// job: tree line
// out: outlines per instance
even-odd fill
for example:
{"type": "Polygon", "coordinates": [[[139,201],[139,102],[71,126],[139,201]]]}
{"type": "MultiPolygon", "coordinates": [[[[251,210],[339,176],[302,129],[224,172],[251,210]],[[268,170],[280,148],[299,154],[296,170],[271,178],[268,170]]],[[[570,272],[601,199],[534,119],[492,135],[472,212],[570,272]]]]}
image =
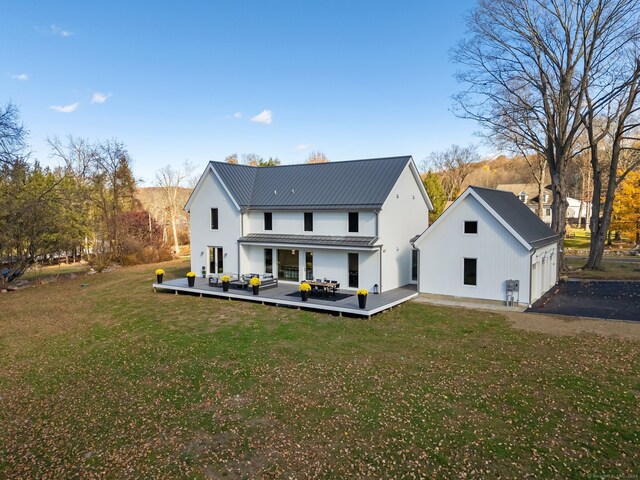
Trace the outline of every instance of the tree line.
{"type": "MultiPolygon", "coordinates": [[[[163,237],[163,226],[151,212],[144,208],[136,195],[138,186],[132,171],[132,159],[123,143],[115,139],[92,142],[70,136],[64,142],[56,138],[48,140],[51,156],[58,161],[55,168],[44,167],[36,160],[31,160],[27,140],[27,131],[20,121],[18,109],[10,103],[0,106],[0,272],[0,282],[9,282],[19,277],[29,266],[38,261],[46,261],[58,256],[73,259],[87,258],[98,271],[113,262],[128,264],[169,259],[172,253],[163,237]]],[[[169,166],[158,173],[157,180],[163,194],[160,208],[168,213],[168,223],[173,225],[174,247],[176,251],[176,211],[181,208],[174,187],[185,179],[169,166]]]]}

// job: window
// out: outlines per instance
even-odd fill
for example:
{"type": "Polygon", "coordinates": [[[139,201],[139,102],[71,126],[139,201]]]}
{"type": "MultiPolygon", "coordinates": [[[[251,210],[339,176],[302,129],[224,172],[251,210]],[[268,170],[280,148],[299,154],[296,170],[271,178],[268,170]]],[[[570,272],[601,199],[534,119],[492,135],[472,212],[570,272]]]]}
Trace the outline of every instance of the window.
{"type": "Polygon", "coordinates": [[[348,217],[348,231],[352,233],[358,232],[359,230],[359,213],[357,212],[349,212],[348,217]]]}
{"type": "Polygon", "coordinates": [[[273,250],[269,248],[265,249],[264,248],[265,268],[265,273],[273,273],[273,250]]]}
{"type": "Polygon", "coordinates": [[[313,252],[306,252],[305,257],[305,273],[306,277],[304,277],[308,280],[312,280],[314,278],[313,273],[313,252]]]}
{"type": "Polygon", "coordinates": [[[272,230],[272,212],[264,212],[264,230],[272,230]]]}
{"type": "Polygon", "coordinates": [[[545,211],[545,216],[551,216],[551,210],[550,208],[546,208],[545,211]]]}
{"type": "Polygon", "coordinates": [[[477,285],[477,259],[468,258],[464,258],[464,270],[463,279],[464,285],[468,285],[473,286],[477,285]]]}
{"type": "Polygon", "coordinates": [[[526,193],[522,192],[519,195],[519,199],[524,203],[526,203],[527,197],[526,193]]]}
{"type": "Polygon", "coordinates": [[[467,234],[477,234],[478,232],[478,226],[477,221],[465,221],[464,224],[464,233],[467,234]]]}
{"type": "Polygon", "coordinates": [[[359,261],[357,253],[348,253],[348,280],[350,288],[359,288],[359,261]]]}
{"type": "Polygon", "coordinates": [[[304,215],[304,231],[313,231],[313,213],[311,212],[305,212],[304,215]]]}
{"type": "Polygon", "coordinates": [[[549,195],[548,193],[544,193],[543,199],[544,203],[547,203],[549,199],[549,195]]]}
{"type": "Polygon", "coordinates": [[[299,250],[285,250],[277,249],[278,274],[278,278],[284,280],[295,281],[299,281],[299,250]]]}
{"type": "Polygon", "coordinates": [[[216,230],[218,229],[218,209],[216,208],[211,208],[211,229],[216,230]]]}

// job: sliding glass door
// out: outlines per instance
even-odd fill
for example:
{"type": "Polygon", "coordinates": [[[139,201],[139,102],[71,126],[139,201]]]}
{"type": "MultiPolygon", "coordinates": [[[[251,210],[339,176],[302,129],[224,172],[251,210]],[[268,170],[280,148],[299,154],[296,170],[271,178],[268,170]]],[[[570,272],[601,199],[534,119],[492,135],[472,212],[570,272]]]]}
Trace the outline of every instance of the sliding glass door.
{"type": "Polygon", "coordinates": [[[299,281],[299,251],[294,249],[294,250],[289,249],[285,250],[278,249],[277,253],[278,261],[278,278],[282,280],[299,281]]]}

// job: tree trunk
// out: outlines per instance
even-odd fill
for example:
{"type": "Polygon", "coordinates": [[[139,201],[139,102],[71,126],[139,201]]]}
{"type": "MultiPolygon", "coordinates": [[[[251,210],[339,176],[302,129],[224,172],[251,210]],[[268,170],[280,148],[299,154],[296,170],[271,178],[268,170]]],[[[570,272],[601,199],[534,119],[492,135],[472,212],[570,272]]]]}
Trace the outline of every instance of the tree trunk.
{"type": "Polygon", "coordinates": [[[172,211],[171,216],[171,222],[173,235],[174,245],[174,249],[175,255],[179,255],[179,244],[177,232],[176,215],[174,211],[172,211]]]}

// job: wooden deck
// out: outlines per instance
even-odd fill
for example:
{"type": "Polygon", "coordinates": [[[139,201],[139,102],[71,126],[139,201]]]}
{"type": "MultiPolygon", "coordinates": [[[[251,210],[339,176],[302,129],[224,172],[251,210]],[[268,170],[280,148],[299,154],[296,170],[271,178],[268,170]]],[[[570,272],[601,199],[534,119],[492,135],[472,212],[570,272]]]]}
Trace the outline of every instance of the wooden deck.
{"type": "Polygon", "coordinates": [[[406,285],[377,295],[370,293],[367,300],[366,308],[360,309],[355,291],[340,290],[344,293],[354,294],[353,296],[337,301],[327,300],[317,296],[310,296],[308,302],[303,302],[300,298],[292,297],[287,295],[298,291],[298,284],[280,282],[277,287],[261,288],[259,295],[253,295],[251,288],[247,289],[240,289],[230,288],[228,292],[224,292],[221,287],[208,286],[208,280],[201,278],[196,278],[194,287],[189,287],[186,278],[165,281],[161,284],[153,283],[154,291],[171,291],[176,294],[184,293],[238,300],[250,301],[279,306],[284,306],[331,312],[368,317],[410,300],[418,295],[416,285],[406,285]]]}

